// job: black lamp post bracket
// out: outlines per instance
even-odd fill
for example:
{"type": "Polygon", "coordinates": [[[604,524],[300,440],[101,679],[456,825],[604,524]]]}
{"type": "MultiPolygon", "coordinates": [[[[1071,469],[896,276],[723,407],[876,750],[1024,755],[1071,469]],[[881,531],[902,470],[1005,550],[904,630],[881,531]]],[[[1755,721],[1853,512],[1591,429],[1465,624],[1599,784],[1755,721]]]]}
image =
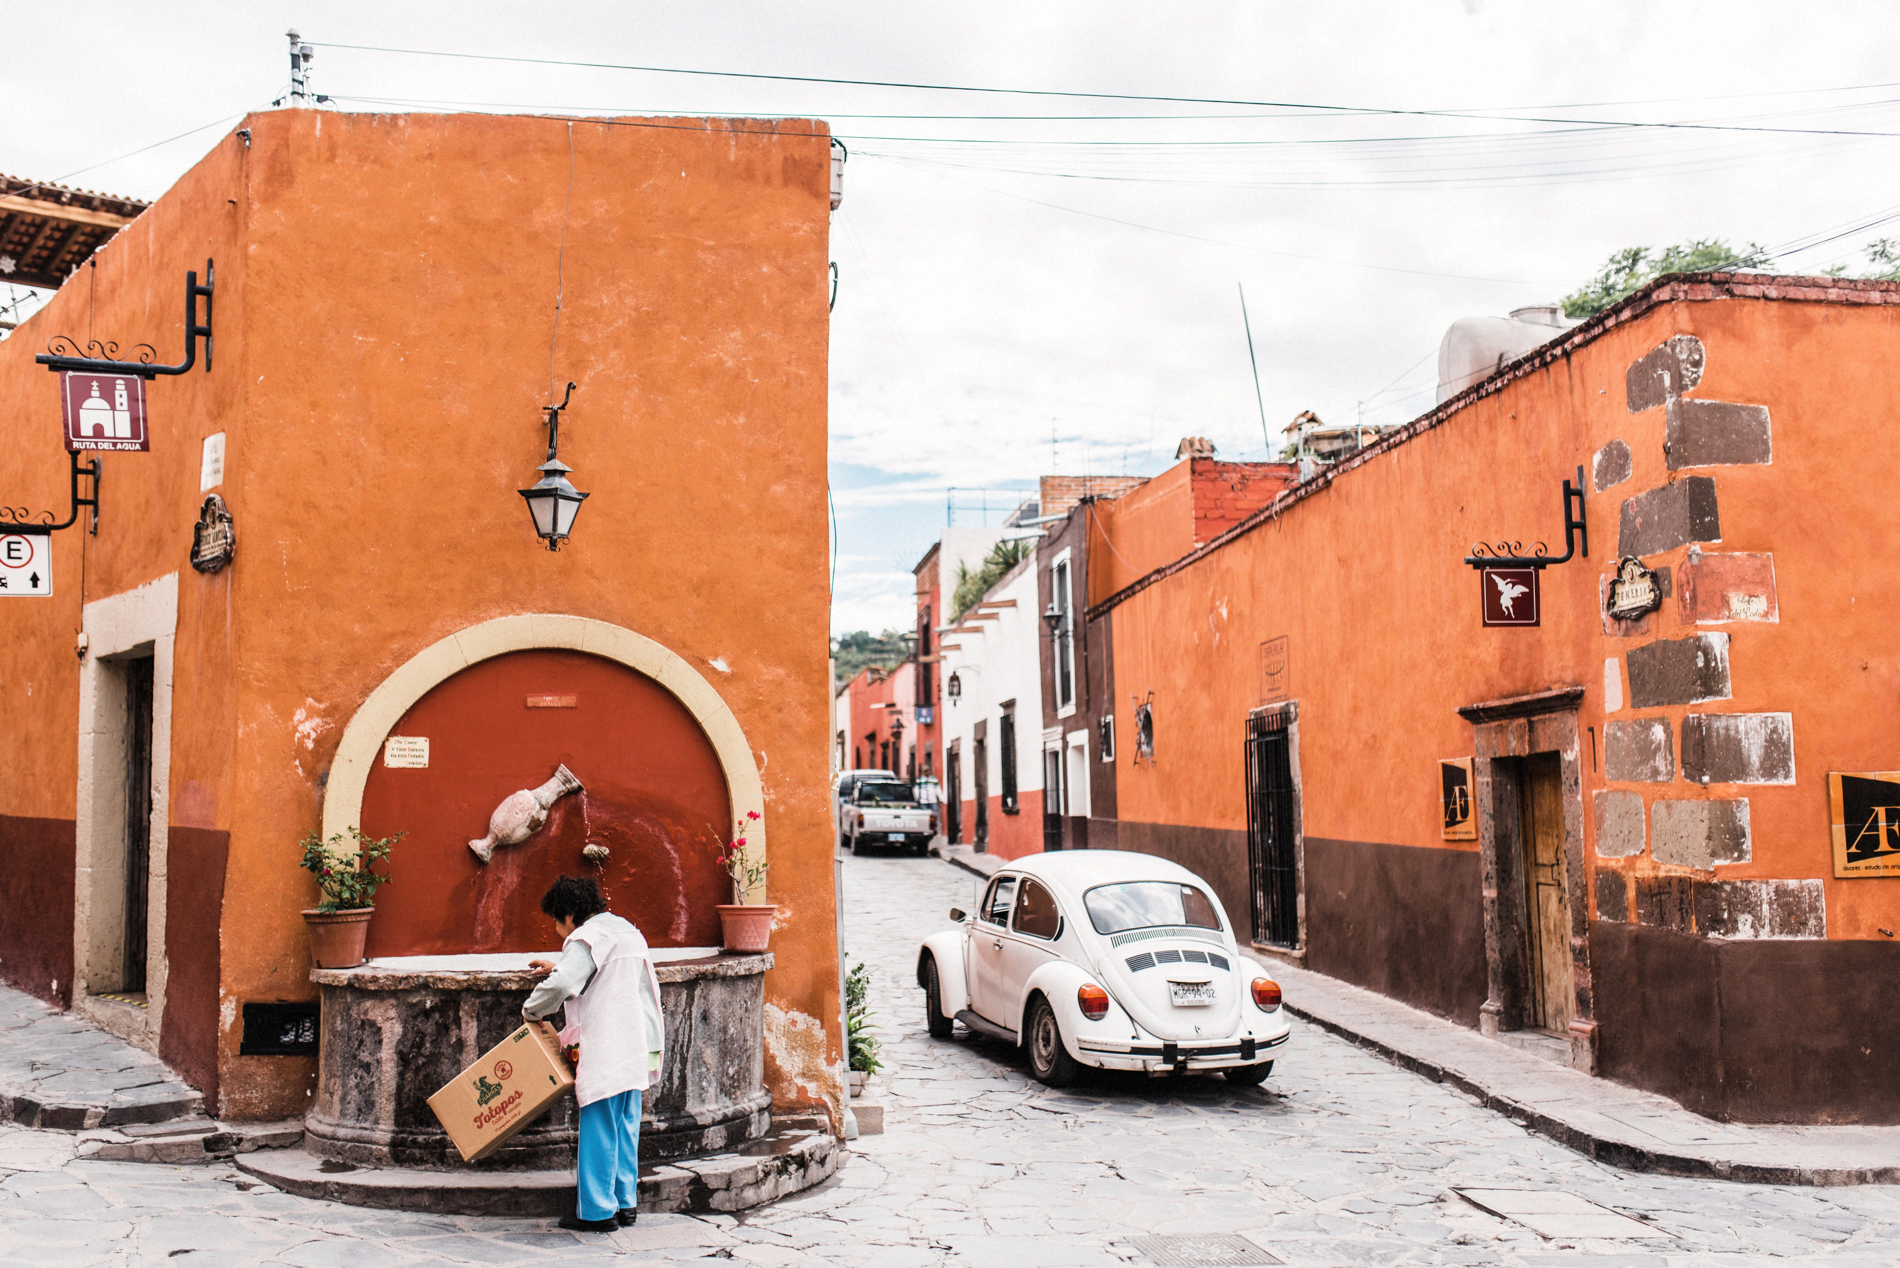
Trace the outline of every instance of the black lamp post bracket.
{"type": "Polygon", "coordinates": [[[36,356],[35,361],[56,372],[65,371],[135,375],[149,380],[161,375],[181,375],[192,369],[196,363],[198,339],[204,339],[205,371],[210,372],[212,360],[212,316],[214,277],[212,260],[207,259],[204,284],[200,285],[196,271],[188,272],[186,280],[186,353],[183,361],[175,365],[154,364],[155,350],[148,344],[133,345],[139,359],[129,361],[117,359],[119,347],[115,342],[88,340],[83,346],[63,334],[49,340],[48,352],[36,356]],[[204,301],[203,322],[199,321],[198,302],[201,297],[204,301]]]}
{"type": "Polygon", "coordinates": [[[1502,540],[1494,544],[1476,543],[1463,562],[1476,569],[1507,568],[1527,568],[1542,569],[1548,566],[1566,563],[1579,554],[1588,557],[1588,538],[1584,510],[1583,467],[1577,466],[1575,484],[1566,479],[1562,485],[1566,552],[1561,556],[1550,556],[1545,542],[1534,542],[1532,554],[1524,555],[1521,541],[1502,540]]]}
{"type": "Polygon", "coordinates": [[[76,453],[69,453],[71,468],[71,510],[66,520],[56,524],[51,522],[52,511],[35,514],[24,509],[0,505],[0,536],[12,535],[45,536],[72,526],[77,520],[80,506],[91,507],[90,532],[96,536],[99,510],[99,490],[103,463],[96,457],[82,466],[76,453]],[[80,497],[79,484],[82,477],[91,478],[90,497],[80,497]]]}

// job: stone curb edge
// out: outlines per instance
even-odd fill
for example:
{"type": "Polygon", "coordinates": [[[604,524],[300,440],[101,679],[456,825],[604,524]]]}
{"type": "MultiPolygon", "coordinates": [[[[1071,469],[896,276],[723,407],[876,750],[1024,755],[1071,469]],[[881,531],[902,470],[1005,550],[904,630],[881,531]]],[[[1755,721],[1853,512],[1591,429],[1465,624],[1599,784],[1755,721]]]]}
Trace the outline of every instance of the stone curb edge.
{"type": "Polygon", "coordinates": [[[95,1105],[47,1104],[30,1095],[0,1086],[0,1120],[33,1129],[76,1132],[105,1127],[161,1122],[203,1114],[203,1098],[197,1093],[170,1100],[106,1106],[95,1105]]]}
{"type": "Polygon", "coordinates": [[[1406,1070],[1465,1092],[1486,1108],[1501,1113],[1529,1129],[1597,1161],[1632,1171],[1760,1184],[1826,1187],[1900,1183],[1900,1165],[1865,1168],[1812,1168],[1765,1165],[1681,1155],[1600,1136],[1494,1092],[1455,1069],[1402,1050],[1287,1002],[1287,1011],[1406,1070]]]}

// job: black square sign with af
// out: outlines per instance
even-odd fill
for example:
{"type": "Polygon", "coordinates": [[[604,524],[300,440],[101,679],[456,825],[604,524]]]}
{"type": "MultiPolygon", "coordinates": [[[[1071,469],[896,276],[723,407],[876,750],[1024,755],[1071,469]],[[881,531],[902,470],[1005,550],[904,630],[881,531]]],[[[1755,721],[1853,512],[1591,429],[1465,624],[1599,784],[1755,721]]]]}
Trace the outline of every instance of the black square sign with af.
{"type": "Polygon", "coordinates": [[[1540,625],[1540,570],[1532,568],[1487,568],[1480,571],[1482,622],[1485,627],[1536,626],[1540,625]]]}

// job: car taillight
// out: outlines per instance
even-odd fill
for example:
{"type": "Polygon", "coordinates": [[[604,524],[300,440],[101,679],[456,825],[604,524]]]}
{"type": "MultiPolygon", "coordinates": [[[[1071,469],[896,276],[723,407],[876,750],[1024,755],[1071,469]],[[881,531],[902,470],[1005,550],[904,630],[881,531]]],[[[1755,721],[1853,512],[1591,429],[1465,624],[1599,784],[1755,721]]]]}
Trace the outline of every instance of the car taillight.
{"type": "Polygon", "coordinates": [[[1251,985],[1252,996],[1255,1003],[1262,1011],[1271,1012],[1279,1008],[1282,1001],[1282,991],[1278,984],[1267,978],[1255,978],[1251,985]]]}
{"type": "Polygon", "coordinates": [[[863,811],[858,811],[856,818],[856,826],[861,829],[864,827],[865,817],[863,811]]]}
{"type": "Polygon", "coordinates": [[[1078,1006],[1085,1017],[1090,1020],[1101,1020],[1107,1013],[1110,1001],[1107,992],[1099,986],[1091,983],[1080,987],[1077,994],[1078,1006]]]}
{"type": "Polygon", "coordinates": [[[937,830],[937,816],[935,812],[932,812],[929,817],[929,831],[934,835],[937,830]]]}

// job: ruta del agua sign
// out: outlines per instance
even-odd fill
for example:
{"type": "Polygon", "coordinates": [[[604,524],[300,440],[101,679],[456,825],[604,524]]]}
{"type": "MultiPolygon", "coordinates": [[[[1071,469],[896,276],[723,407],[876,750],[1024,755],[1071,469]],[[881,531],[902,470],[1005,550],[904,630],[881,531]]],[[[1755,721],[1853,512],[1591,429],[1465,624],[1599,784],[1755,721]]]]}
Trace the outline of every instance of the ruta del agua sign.
{"type": "Polygon", "coordinates": [[[140,376],[73,371],[61,374],[62,403],[66,446],[71,453],[86,450],[149,452],[144,380],[140,376]]]}

